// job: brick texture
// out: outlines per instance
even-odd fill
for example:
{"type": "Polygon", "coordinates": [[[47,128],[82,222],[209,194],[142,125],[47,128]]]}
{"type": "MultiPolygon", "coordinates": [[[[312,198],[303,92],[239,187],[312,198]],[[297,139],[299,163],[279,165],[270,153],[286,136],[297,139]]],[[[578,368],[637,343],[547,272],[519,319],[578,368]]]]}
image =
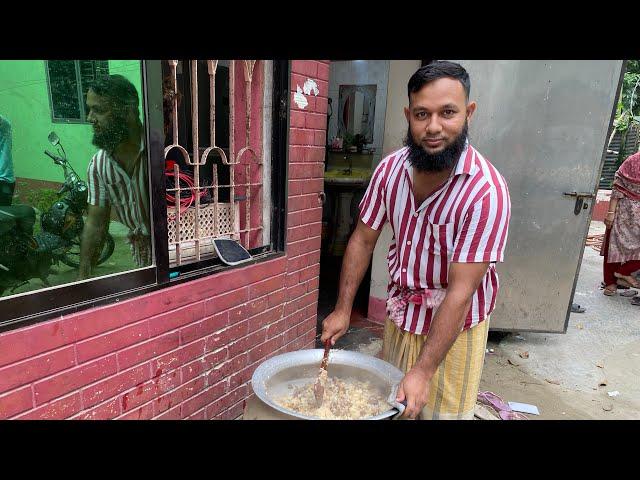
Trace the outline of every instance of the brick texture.
{"type": "MultiPolygon", "coordinates": [[[[274,355],[311,346],[315,337],[322,209],[318,194],[323,190],[323,170],[329,66],[328,61],[296,60],[291,63],[291,95],[309,79],[314,80],[319,88],[318,95],[308,94],[308,104],[303,110],[291,102],[288,178],[281,179],[288,184],[287,243],[284,256],[245,267],[236,268],[123,301],[0,333],[0,419],[234,419],[241,415],[245,400],[252,393],[249,383],[254,370],[266,359],[274,355]]],[[[244,126],[244,115],[235,119],[244,126]]]]}

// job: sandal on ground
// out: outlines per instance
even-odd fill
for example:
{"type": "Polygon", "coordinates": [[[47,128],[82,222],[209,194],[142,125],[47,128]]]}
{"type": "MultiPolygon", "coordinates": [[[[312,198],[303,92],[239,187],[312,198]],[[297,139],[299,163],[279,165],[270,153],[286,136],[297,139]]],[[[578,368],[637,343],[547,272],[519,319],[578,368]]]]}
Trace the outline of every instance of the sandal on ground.
{"type": "Polygon", "coordinates": [[[586,310],[586,308],[582,307],[578,304],[574,303],[572,303],[571,310],[571,312],[576,313],[584,313],[586,310]]]}
{"type": "Polygon", "coordinates": [[[613,296],[617,295],[617,289],[614,285],[614,288],[606,287],[603,290],[603,294],[607,296],[613,296]]]}
{"type": "Polygon", "coordinates": [[[622,292],[620,292],[620,296],[625,297],[633,297],[639,294],[637,290],[626,290],[622,292]]]}
{"type": "Polygon", "coordinates": [[[484,392],[478,392],[477,399],[478,402],[495,410],[502,420],[528,420],[529,418],[522,413],[513,411],[509,404],[493,392],[488,391],[484,392]]]}
{"type": "Polygon", "coordinates": [[[640,306],[640,296],[635,296],[637,297],[632,298],[630,302],[633,305],[640,306]]]}

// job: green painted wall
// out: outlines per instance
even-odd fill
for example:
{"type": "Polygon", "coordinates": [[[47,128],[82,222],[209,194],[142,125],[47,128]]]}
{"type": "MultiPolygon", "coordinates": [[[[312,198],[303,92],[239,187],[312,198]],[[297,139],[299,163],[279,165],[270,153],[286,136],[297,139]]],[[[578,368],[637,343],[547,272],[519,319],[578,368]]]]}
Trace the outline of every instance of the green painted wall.
{"type": "MultiPolygon", "coordinates": [[[[62,170],[43,154],[44,149],[54,150],[46,138],[51,130],[55,131],[59,136],[73,167],[81,176],[85,177],[88,164],[97,149],[91,144],[92,128],[89,124],[59,123],[52,122],[44,60],[0,60],[0,112],[12,122],[14,172],[16,177],[62,182],[62,170]]],[[[141,99],[140,111],[143,112],[142,105],[141,75],[140,62],[136,60],[109,60],[109,70],[111,74],[120,74],[128,78],[137,89],[141,99]]]]}

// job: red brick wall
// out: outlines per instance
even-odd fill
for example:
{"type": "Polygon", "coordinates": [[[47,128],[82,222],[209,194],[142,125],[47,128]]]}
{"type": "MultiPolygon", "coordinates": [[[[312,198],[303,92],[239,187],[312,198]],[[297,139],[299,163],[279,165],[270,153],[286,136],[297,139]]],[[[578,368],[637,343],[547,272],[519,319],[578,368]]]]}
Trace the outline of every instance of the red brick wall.
{"type": "Polygon", "coordinates": [[[593,209],[592,214],[592,221],[604,221],[604,219],[608,210],[611,193],[611,190],[599,189],[597,193],[596,202],[593,209]]]}
{"type": "Polygon", "coordinates": [[[287,256],[192,281],[111,305],[88,310],[0,334],[0,418],[41,419],[75,418],[80,419],[232,419],[241,415],[244,401],[251,394],[250,379],[256,367],[268,357],[288,351],[313,347],[315,338],[320,250],[321,210],[318,195],[322,188],[324,146],[329,69],[327,61],[293,61],[292,66],[292,92],[309,77],[317,81],[320,91],[319,96],[309,95],[309,106],[301,111],[292,101],[289,159],[287,256]]]}

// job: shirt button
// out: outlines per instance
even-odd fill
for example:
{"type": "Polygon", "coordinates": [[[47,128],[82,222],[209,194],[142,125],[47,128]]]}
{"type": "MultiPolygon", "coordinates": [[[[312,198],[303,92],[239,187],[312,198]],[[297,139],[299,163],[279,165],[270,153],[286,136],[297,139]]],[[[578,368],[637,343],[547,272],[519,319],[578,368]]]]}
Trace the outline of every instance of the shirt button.
{"type": "Polygon", "coordinates": [[[402,271],[404,273],[406,273],[407,269],[405,268],[403,268],[402,271]]]}
{"type": "Polygon", "coordinates": [[[411,245],[411,241],[407,241],[407,245],[411,245]]]}
{"type": "Polygon", "coordinates": [[[416,217],[416,219],[419,215],[419,214],[417,211],[415,214],[414,212],[414,217],[416,217]]]}

